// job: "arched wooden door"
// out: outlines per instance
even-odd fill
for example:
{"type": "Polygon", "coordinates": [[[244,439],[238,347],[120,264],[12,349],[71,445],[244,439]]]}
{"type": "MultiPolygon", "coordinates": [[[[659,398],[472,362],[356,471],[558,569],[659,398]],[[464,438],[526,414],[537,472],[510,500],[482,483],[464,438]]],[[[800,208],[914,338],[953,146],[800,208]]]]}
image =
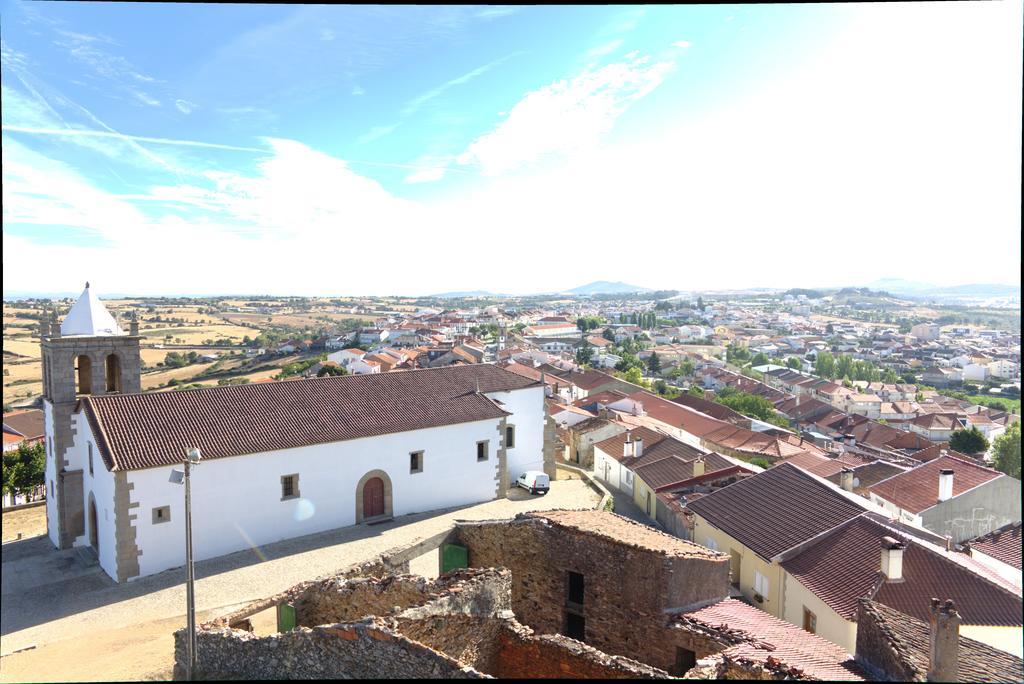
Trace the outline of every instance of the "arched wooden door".
{"type": "Polygon", "coordinates": [[[383,515],[385,511],[384,490],[384,485],[383,480],[379,477],[373,477],[366,482],[364,486],[363,497],[363,519],[383,515]]]}
{"type": "Polygon", "coordinates": [[[98,522],[97,511],[95,501],[90,493],[89,510],[89,538],[90,544],[95,552],[99,555],[98,532],[98,522]]]}

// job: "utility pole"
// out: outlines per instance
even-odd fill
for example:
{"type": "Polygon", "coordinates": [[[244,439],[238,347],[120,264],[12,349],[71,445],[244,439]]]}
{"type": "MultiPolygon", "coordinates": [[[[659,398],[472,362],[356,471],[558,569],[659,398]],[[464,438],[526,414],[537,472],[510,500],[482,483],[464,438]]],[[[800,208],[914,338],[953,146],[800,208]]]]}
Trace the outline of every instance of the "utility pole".
{"type": "Polygon", "coordinates": [[[186,671],[186,679],[190,681],[194,679],[197,651],[195,616],[195,605],[194,584],[195,580],[193,554],[191,514],[191,492],[190,479],[192,466],[198,466],[201,459],[201,453],[199,448],[193,448],[187,451],[187,456],[183,463],[183,471],[173,470],[169,480],[176,484],[184,484],[185,490],[186,571],[187,619],[187,629],[186,650],[187,654],[186,671]]]}

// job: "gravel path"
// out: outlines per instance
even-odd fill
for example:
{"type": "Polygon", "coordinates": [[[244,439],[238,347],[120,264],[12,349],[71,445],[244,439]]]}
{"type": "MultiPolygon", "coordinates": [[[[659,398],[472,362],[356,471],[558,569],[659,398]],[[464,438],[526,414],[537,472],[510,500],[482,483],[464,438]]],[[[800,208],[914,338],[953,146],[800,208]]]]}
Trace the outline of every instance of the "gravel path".
{"type": "MultiPolygon", "coordinates": [[[[184,623],[185,600],[184,569],[171,570],[119,586],[97,568],[83,574],[81,570],[67,573],[71,578],[40,586],[31,565],[33,558],[8,561],[5,548],[2,617],[2,652],[6,654],[34,643],[37,649],[3,657],[0,681],[35,680],[133,679],[170,668],[173,630],[184,623]],[[109,659],[99,672],[71,670],[59,664],[93,642],[97,647],[110,648],[109,640],[122,633],[122,654],[131,667],[117,670],[118,659],[109,659]],[[155,638],[160,638],[162,646],[154,648],[155,638]],[[160,655],[142,657],[139,652],[160,655]],[[11,570],[17,579],[8,581],[11,570]]],[[[455,519],[506,518],[527,510],[595,507],[600,497],[581,480],[555,481],[546,496],[531,496],[523,490],[510,491],[510,498],[446,511],[404,516],[388,523],[371,526],[357,526],[286,541],[197,563],[196,608],[207,619],[249,602],[284,590],[299,582],[330,573],[371,558],[391,548],[428,537],[447,529],[455,519]]],[[[37,557],[36,563],[52,562],[57,555],[74,553],[50,551],[37,557]]]]}

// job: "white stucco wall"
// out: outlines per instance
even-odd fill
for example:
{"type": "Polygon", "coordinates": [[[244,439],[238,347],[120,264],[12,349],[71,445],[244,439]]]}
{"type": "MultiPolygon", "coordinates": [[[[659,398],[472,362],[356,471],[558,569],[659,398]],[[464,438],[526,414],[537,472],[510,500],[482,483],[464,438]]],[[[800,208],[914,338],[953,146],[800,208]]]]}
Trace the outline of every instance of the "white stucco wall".
{"type": "MultiPolygon", "coordinates": [[[[192,479],[194,546],[195,559],[201,560],[273,542],[354,524],[356,520],[356,487],[363,474],[378,469],[387,472],[392,482],[394,516],[485,501],[495,498],[497,455],[498,421],[493,419],[279,451],[205,461],[195,470],[192,479]],[[299,474],[298,499],[281,500],[281,475],[299,474]],[[423,450],[423,473],[409,474],[409,452],[423,450]],[[476,442],[490,439],[489,459],[476,461],[476,442]]],[[[135,523],[141,576],[184,564],[184,488],[168,482],[171,466],[128,472],[128,481],[134,484],[131,501],[140,503],[135,523]],[[152,508],[170,505],[171,522],[152,524],[152,508]]]]}
{"type": "Polygon", "coordinates": [[[632,497],[633,493],[633,480],[632,473],[619,462],[599,448],[595,447],[594,452],[594,470],[595,476],[609,486],[628,494],[632,497]]]}
{"type": "MultiPolygon", "coordinates": [[[[499,392],[485,393],[489,397],[500,402],[503,409],[514,414],[508,417],[507,422],[515,426],[515,447],[507,450],[507,464],[510,482],[514,482],[526,470],[543,470],[544,388],[539,385],[507,392],[499,392]]],[[[492,454],[498,445],[492,438],[492,454]]]]}
{"type": "Polygon", "coordinates": [[[73,464],[70,469],[81,467],[82,475],[84,526],[84,533],[74,539],[73,546],[89,546],[91,530],[90,509],[90,493],[96,501],[98,554],[100,566],[113,578],[117,577],[114,495],[114,475],[106,469],[85,415],[80,413],[72,415],[72,426],[75,437],[74,443],[68,451],[68,460],[73,464]],[[88,449],[91,442],[93,451],[93,472],[90,476],[88,461],[88,449]]]}

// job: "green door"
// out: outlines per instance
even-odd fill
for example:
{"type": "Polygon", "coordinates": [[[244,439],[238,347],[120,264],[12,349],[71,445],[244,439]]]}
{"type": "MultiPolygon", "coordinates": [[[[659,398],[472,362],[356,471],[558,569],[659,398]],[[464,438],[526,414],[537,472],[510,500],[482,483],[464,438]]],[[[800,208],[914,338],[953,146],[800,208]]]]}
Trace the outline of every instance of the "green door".
{"type": "Polygon", "coordinates": [[[291,630],[296,627],[296,612],[295,607],[290,604],[285,603],[277,605],[277,631],[283,633],[291,630]]]}
{"type": "Polygon", "coordinates": [[[462,546],[453,544],[443,544],[441,547],[441,574],[445,573],[455,569],[468,567],[468,549],[462,546]]]}

